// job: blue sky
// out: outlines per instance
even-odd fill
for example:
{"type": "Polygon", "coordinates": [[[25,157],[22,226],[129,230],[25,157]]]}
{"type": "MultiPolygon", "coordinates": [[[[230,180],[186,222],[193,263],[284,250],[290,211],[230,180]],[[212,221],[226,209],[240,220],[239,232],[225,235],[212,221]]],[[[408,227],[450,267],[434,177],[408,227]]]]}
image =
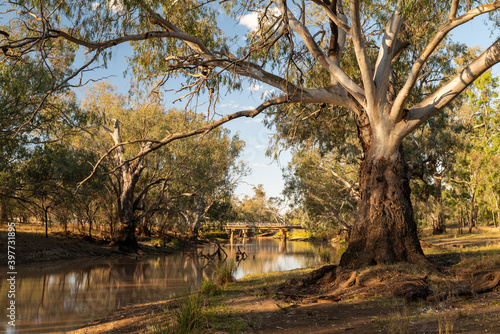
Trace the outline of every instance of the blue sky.
{"type": "MultiPolygon", "coordinates": [[[[278,161],[274,161],[270,158],[266,157],[265,154],[272,132],[262,124],[263,116],[259,115],[254,119],[239,119],[229,122],[225,127],[229,129],[234,133],[239,133],[241,139],[247,143],[241,159],[247,162],[252,171],[251,175],[243,179],[236,191],[236,196],[253,195],[252,187],[262,183],[268,196],[280,197],[284,185],[281,169],[286,166],[291,157],[290,152],[283,152],[278,161]]],[[[225,114],[256,107],[262,102],[261,95],[271,88],[261,85],[253,86],[248,83],[243,85],[243,91],[225,95],[218,106],[218,110],[221,114],[225,114]]],[[[491,31],[485,24],[485,19],[480,17],[455,30],[452,35],[453,39],[471,46],[479,46],[486,49],[499,35],[497,31],[496,36],[492,36],[491,31]]],[[[123,71],[126,65],[124,61],[124,55],[130,54],[130,47],[126,45],[120,45],[114,52],[115,56],[111,60],[106,71],[94,74],[98,76],[114,76],[108,80],[119,88],[120,92],[126,93],[130,85],[127,78],[123,78],[123,71]]],[[[250,29],[254,28],[256,24],[256,16],[249,15],[241,18],[239,22],[230,21],[224,22],[224,26],[234,34],[242,36],[250,29]]],[[[500,66],[496,65],[493,70],[494,75],[500,75],[500,66]]],[[[174,100],[173,96],[165,95],[165,103],[174,100]]],[[[179,103],[172,106],[183,108],[185,104],[179,103]]],[[[176,87],[174,82],[170,87],[176,87]]]]}

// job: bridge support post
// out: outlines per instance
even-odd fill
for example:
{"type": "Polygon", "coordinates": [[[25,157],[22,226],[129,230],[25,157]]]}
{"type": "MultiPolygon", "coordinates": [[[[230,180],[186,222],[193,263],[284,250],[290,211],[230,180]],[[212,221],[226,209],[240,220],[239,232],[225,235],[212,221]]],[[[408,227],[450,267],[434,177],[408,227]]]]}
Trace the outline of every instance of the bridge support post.
{"type": "Polygon", "coordinates": [[[282,241],[283,239],[286,243],[286,235],[287,229],[280,229],[280,231],[282,234],[282,241]]]}
{"type": "Polygon", "coordinates": [[[280,229],[280,231],[282,234],[282,236],[279,249],[280,253],[284,253],[283,254],[287,253],[287,239],[286,235],[287,229],[283,229],[284,228],[280,229]]]}

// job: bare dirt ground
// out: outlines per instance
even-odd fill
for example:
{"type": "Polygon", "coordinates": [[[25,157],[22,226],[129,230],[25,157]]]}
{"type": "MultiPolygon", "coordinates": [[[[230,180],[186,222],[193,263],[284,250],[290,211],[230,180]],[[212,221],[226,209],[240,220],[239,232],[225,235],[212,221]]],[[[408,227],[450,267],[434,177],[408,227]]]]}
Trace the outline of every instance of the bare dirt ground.
{"type": "MultiPolygon", "coordinates": [[[[192,333],[381,333],[500,333],[500,230],[482,230],[470,235],[456,235],[452,233],[442,236],[424,236],[423,246],[426,253],[433,262],[441,266],[443,272],[433,272],[402,264],[368,267],[354,272],[336,273],[334,266],[316,270],[310,269],[248,276],[226,286],[221,295],[206,297],[204,303],[203,326],[192,333]]],[[[175,311],[183,306],[183,300],[178,299],[154,303],[131,306],[116,311],[108,316],[71,333],[160,333],[159,324],[175,322],[175,311]]]]}

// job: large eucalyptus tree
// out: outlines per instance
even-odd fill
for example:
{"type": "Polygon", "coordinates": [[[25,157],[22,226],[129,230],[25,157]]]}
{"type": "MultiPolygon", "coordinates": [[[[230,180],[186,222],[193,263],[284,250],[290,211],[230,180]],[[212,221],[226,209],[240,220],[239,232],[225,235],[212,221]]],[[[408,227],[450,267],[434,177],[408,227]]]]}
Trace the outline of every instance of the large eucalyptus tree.
{"type": "Polygon", "coordinates": [[[433,1],[425,0],[371,1],[313,0],[309,1],[263,0],[227,1],[219,0],[126,1],[110,0],[104,3],[93,1],[34,1],[20,0],[15,3],[16,12],[11,14],[30,28],[25,36],[10,38],[6,32],[0,43],[5,57],[19,57],[28,52],[61,40],[84,48],[90,60],[100,54],[106,57],[117,45],[131,42],[135,52],[131,59],[134,74],[140,78],[157,79],[158,88],[172,77],[183,76],[187,78],[178,88],[186,100],[204,92],[215,102],[225,90],[239,88],[244,78],[274,87],[275,92],[254,109],[228,114],[205,127],[182,133],[173,133],[152,143],[141,155],[177,139],[207,131],[237,117],[252,117],[273,106],[299,104],[303,105],[314,104],[343,108],[354,115],[363,152],[359,184],[358,219],[352,230],[348,249],[341,261],[341,266],[350,267],[370,263],[405,261],[426,265],[426,261],[418,241],[411,202],[407,165],[401,153],[403,139],[452,101],[480,75],[500,61],[500,38],[455,75],[446,79],[427,96],[417,99],[413,94],[414,88],[426,83],[421,73],[443,46],[449,32],[476,17],[497,11],[500,7],[500,1],[433,1]],[[257,28],[242,39],[232,39],[231,33],[224,33],[219,23],[250,13],[259,17],[257,28]],[[410,68],[401,65],[409,62],[413,63],[410,68]]]}

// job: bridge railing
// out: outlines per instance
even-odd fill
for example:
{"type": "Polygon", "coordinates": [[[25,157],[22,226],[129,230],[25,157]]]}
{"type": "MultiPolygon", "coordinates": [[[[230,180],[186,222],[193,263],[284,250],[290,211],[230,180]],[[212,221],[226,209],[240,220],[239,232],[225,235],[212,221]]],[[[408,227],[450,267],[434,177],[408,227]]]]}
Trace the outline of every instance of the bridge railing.
{"type": "MultiPolygon", "coordinates": [[[[259,222],[230,222],[225,225],[226,227],[237,226],[255,227],[259,227],[263,228],[268,227],[291,227],[295,225],[288,224],[283,222],[284,223],[279,223],[259,222]]],[[[295,227],[299,228],[302,226],[298,225],[295,227]]]]}

